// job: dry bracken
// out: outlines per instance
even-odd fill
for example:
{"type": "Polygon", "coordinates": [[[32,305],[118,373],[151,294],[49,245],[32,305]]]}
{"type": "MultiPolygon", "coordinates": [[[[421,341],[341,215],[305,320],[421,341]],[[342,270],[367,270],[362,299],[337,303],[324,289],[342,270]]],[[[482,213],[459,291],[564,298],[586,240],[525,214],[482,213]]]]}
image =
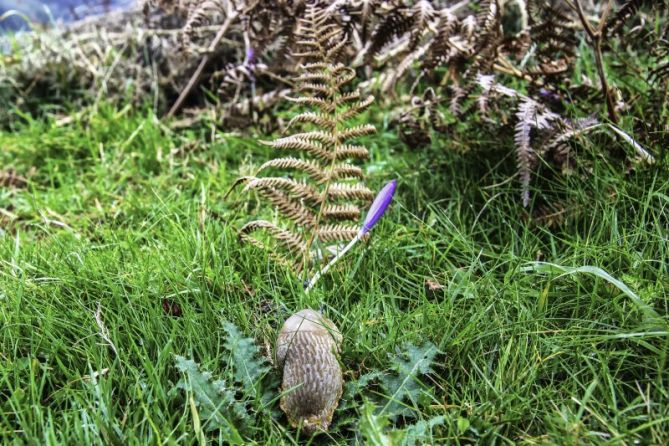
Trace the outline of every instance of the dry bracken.
{"type": "Polygon", "coordinates": [[[307,125],[305,131],[262,143],[285,155],[265,162],[252,177],[240,179],[239,183],[245,184],[244,191],[272,204],[276,212],[273,221],[257,220],[246,224],[241,231],[242,240],[267,249],[273,258],[300,271],[316,266],[314,260],[327,249],[322,244],[350,241],[356,234],[356,224],[361,212],[360,207],[372,201],[373,193],[362,182],[363,170],[352,161],[368,158],[368,149],[362,145],[356,144],[351,140],[375,133],[375,127],[369,124],[347,125],[348,121],[371,105],[374,97],[362,95],[358,90],[342,91],[355,77],[355,71],[337,61],[349,37],[336,22],[323,4],[313,2],[306,5],[304,16],[299,21],[295,37],[298,51],[292,56],[301,60],[300,74],[295,78],[298,96],[286,98],[292,102],[309,108],[291,119],[288,126],[307,125]],[[278,173],[282,176],[269,176],[278,173]]]}

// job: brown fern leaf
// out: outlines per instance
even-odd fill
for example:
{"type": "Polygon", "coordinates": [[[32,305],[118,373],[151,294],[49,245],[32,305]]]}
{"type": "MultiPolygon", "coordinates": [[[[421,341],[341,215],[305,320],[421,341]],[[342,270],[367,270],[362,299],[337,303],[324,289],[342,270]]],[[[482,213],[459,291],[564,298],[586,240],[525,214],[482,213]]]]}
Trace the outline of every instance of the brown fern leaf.
{"type": "Polygon", "coordinates": [[[267,70],[267,66],[263,64],[253,64],[243,63],[239,65],[228,64],[225,69],[213,74],[212,79],[219,83],[218,94],[223,100],[232,98],[231,102],[237,102],[240,91],[245,84],[255,82],[255,77],[267,70]]]}
{"type": "Polygon", "coordinates": [[[529,203],[529,187],[531,179],[531,172],[534,161],[534,152],[531,147],[530,140],[530,134],[532,127],[532,122],[536,113],[536,102],[529,100],[521,103],[517,114],[518,121],[515,130],[515,139],[517,159],[517,163],[522,186],[522,198],[523,206],[527,207],[529,203]]]}
{"type": "Polygon", "coordinates": [[[410,109],[402,113],[398,120],[400,138],[411,148],[418,149],[428,145],[431,141],[430,128],[440,132],[444,132],[448,129],[444,122],[444,117],[439,111],[437,107],[439,100],[436,94],[432,88],[427,88],[422,97],[414,97],[412,100],[412,105],[410,109]]]}
{"type": "Polygon", "coordinates": [[[656,3],[661,3],[654,0],[651,1],[647,0],[627,0],[620,6],[607,22],[604,28],[604,32],[608,35],[618,34],[627,23],[636,15],[642,7],[646,5],[651,6],[656,3]]]}
{"type": "Polygon", "coordinates": [[[437,12],[431,2],[426,0],[418,0],[411,8],[409,13],[412,18],[413,24],[408,50],[413,51],[419,44],[425,32],[427,32],[437,18],[437,12]]]}
{"type": "Polygon", "coordinates": [[[572,11],[562,1],[553,0],[549,1],[528,1],[528,10],[530,27],[529,34],[531,42],[536,48],[534,58],[536,62],[533,66],[529,66],[527,72],[532,76],[553,79],[565,77],[571,68],[571,63],[576,57],[580,40],[577,34],[576,19],[572,11]]]}
{"type": "Polygon", "coordinates": [[[261,141],[261,143],[277,149],[293,149],[297,151],[306,152],[323,160],[331,160],[334,158],[334,154],[326,150],[320,142],[313,142],[301,136],[293,135],[293,136],[282,138],[269,142],[261,141]]]}
{"type": "Polygon", "coordinates": [[[297,133],[291,136],[294,138],[309,140],[320,143],[329,145],[333,145],[337,143],[337,140],[334,135],[330,132],[326,132],[318,130],[311,131],[302,133],[297,133]]]}
{"type": "MultiPolygon", "coordinates": [[[[274,90],[266,93],[226,104],[222,107],[222,121],[225,126],[243,127],[258,123],[263,115],[268,116],[273,107],[283,99],[289,90],[274,90]]],[[[275,130],[279,123],[277,119],[270,119],[268,123],[270,131],[275,130]]]]}
{"type": "Polygon", "coordinates": [[[325,206],[322,208],[323,216],[326,220],[340,221],[341,220],[350,220],[354,221],[359,219],[361,215],[361,211],[359,207],[353,204],[331,204],[325,206]]]}
{"type": "Polygon", "coordinates": [[[334,105],[337,106],[344,104],[350,103],[360,99],[361,95],[360,91],[359,90],[355,90],[355,91],[345,93],[340,96],[334,101],[334,105]]]}
{"type": "Polygon", "coordinates": [[[336,224],[334,225],[324,225],[317,229],[317,236],[319,240],[329,243],[334,242],[347,241],[353,239],[359,231],[359,227],[358,226],[342,224],[336,224]]]}
{"type": "Polygon", "coordinates": [[[657,39],[654,52],[657,62],[656,66],[649,74],[649,80],[651,81],[660,83],[669,81],[669,25],[665,25],[664,32],[665,37],[657,39]]]}
{"type": "Polygon", "coordinates": [[[322,184],[330,180],[353,178],[357,178],[361,179],[363,175],[362,169],[356,166],[347,163],[334,165],[328,171],[318,162],[314,160],[307,160],[289,157],[271,160],[263,164],[258,170],[257,175],[265,170],[273,168],[285,170],[292,170],[297,176],[301,173],[319,184],[322,184]]]}
{"type": "Polygon", "coordinates": [[[273,168],[286,170],[290,169],[299,172],[305,173],[313,180],[319,183],[325,182],[329,177],[325,172],[321,164],[314,160],[305,160],[292,157],[287,157],[283,158],[277,158],[264,163],[257,171],[256,175],[268,169],[273,168]]]}
{"type": "Polygon", "coordinates": [[[422,64],[423,71],[429,71],[440,65],[444,65],[461,53],[461,51],[453,46],[451,39],[454,35],[459,22],[456,16],[450,13],[444,13],[441,18],[438,25],[438,31],[432,43],[422,64]]]}
{"type": "Polygon", "coordinates": [[[323,3],[307,3],[303,16],[298,23],[295,41],[298,47],[294,57],[302,59],[298,75],[293,79],[297,86],[296,93],[287,100],[310,108],[293,117],[288,126],[305,125],[307,130],[262,143],[280,151],[291,151],[290,155],[269,160],[260,166],[255,177],[244,178],[244,192],[256,191],[258,197],[273,204],[275,220],[254,220],[243,227],[243,240],[267,249],[288,250],[295,270],[308,272],[324,250],[323,243],[344,242],[352,239],[357,233],[357,221],[361,215],[360,206],[369,203],[374,195],[362,182],[363,171],[350,160],[368,158],[368,149],[352,140],[375,132],[374,126],[367,124],[349,126],[346,121],[362,113],[373,101],[372,97],[362,97],[357,90],[346,92],[341,91],[355,78],[355,71],[337,61],[348,38],[341,27],[333,21],[323,3]],[[264,176],[268,174],[276,175],[284,172],[284,176],[264,176]]]}
{"type": "Polygon", "coordinates": [[[320,200],[320,196],[315,190],[305,183],[286,178],[265,177],[263,178],[251,178],[248,182],[243,192],[246,192],[252,189],[265,189],[278,190],[302,200],[307,200],[313,203],[318,203],[320,200]]]}
{"type": "Polygon", "coordinates": [[[555,129],[553,133],[549,138],[540,151],[541,156],[548,156],[554,165],[558,167],[564,175],[573,171],[574,159],[571,153],[571,147],[568,142],[578,135],[586,132],[601,125],[601,124],[595,117],[587,117],[573,120],[562,118],[556,121],[555,129]]]}
{"type": "Polygon", "coordinates": [[[335,151],[335,159],[340,160],[345,160],[351,158],[367,159],[369,155],[368,150],[364,146],[358,145],[352,145],[344,144],[346,145],[336,146],[335,151]]]}
{"type": "Polygon", "coordinates": [[[255,222],[251,222],[240,229],[239,237],[241,241],[256,247],[268,253],[269,257],[277,263],[288,268],[294,267],[299,269],[300,265],[293,265],[293,263],[284,256],[271,249],[269,245],[252,235],[256,230],[255,225],[262,222],[257,221],[255,222]]]}
{"type": "Polygon", "coordinates": [[[362,41],[367,41],[369,36],[369,28],[372,24],[373,17],[379,13],[379,9],[386,3],[382,0],[335,0],[329,9],[332,11],[345,5],[350,15],[357,17],[356,23],[357,22],[359,26],[359,33],[362,41]]]}
{"type": "Polygon", "coordinates": [[[258,191],[261,196],[267,200],[286,218],[292,221],[296,226],[314,227],[317,217],[309,207],[299,201],[284,193],[275,189],[263,188],[258,191]]]}
{"type": "Polygon", "coordinates": [[[356,75],[354,70],[350,68],[341,65],[336,67],[332,74],[335,80],[334,83],[335,88],[337,89],[355,79],[356,75]]]}
{"type": "Polygon", "coordinates": [[[246,235],[259,230],[266,230],[275,239],[291,251],[292,255],[301,255],[306,248],[304,241],[302,236],[285,229],[280,228],[273,223],[263,220],[257,220],[245,224],[240,230],[240,234],[246,235]]]}
{"type": "Polygon", "coordinates": [[[558,116],[548,111],[542,106],[534,100],[524,97],[520,103],[516,115],[517,121],[515,128],[515,138],[517,161],[522,187],[522,202],[524,207],[529,206],[529,187],[531,179],[531,172],[535,162],[536,155],[531,145],[531,133],[532,129],[544,130],[552,127],[551,121],[558,119],[558,116]]]}
{"type": "MultiPolygon", "coordinates": [[[[306,64],[319,64],[323,63],[328,64],[336,63],[340,53],[347,41],[347,37],[337,25],[323,5],[316,2],[310,2],[306,8],[303,17],[299,19],[298,27],[295,33],[297,44],[301,49],[294,53],[294,57],[303,58],[306,64]]],[[[310,68],[305,68],[306,72],[312,72],[310,68]]]]}
{"type": "Polygon", "coordinates": [[[305,112],[299,114],[290,120],[288,127],[292,126],[296,123],[307,123],[314,124],[315,126],[327,129],[333,129],[337,126],[337,121],[326,114],[322,114],[311,112],[305,112]]]}
{"type": "Polygon", "coordinates": [[[430,74],[437,66],[448,65],[448,75],[452,83],[448,86],[452,92],[450,109],[455,115],[460,115],[462,103],[469,97],[476,87],[476,77],[479,72],[490,72],[498,58],[504,44],[504,40],[501,24],[500,9],[497,0],[482,0],[476,3],[479,9],[479,14],[470,14],[461,20],[449,10],[442,11],[441,18],[437,26],[437,32],[425,54],[422,64],[423,74],[430,74]]]}
{"type": "Polygon", "coordinates": [[[357,166],[346,163],[340,164],[333,165],[330,174],[329,179],[341,179],[352,178],[363,179],[363,172],[361,168],[357,166]]]}
{"type": "Polygon", "coordinates": [[[339,140],[345,140],[362,136],[370,135],[376,133],[376,128],[371,124],[365,124],[361,125],[342,130],[339,134],[339,140]]]}
{"type": "Polygon", "coordinates": [[[364,185],[358,184],[337,183],[333,183],[330,185],[329,192],[330,196],[335,199],[342,199],[351,200],[356,199],[364,202],[367,201],[371,201],[374,197],[374,193],[364,185]]]}
{"type": "Polygon", "coordinates": [[[369,107],[374,101],[374,97],[370,95],[365,99],[354,104],[347,110],[341,113],[338,117],[339,119],[346,120],[357,115],[369,107]]]}
{"type": "Polygon", "coordinates": [[[286,97],[287,100],[296,104],[305,105],[315,108],[318,108],[325,112],[331,112],[333,111],[330,103],[321,98],[313,97],[297,97],[299,98],[286,97]]]}
{"type": "Polygon", "coordinates": [[[481,10],[477,17],[476,22],[478,26],[476,42],[474,49],[474,53],[478,53],[488,46],[489,43],[497,39],[500,34],[500,25],[499,6],[496,0],[488,0],[483,2],[481,10]]]}
{"type": "Polygon", "coordinates": [[[371,44],[367,53],[369,59],[375,56],[394,40],[398,39],[410,32],[414,24],[414,18],[406,8],[399,7],[388,13],[383,21],[378,26],[371,37],[371,44]]]}
{"type": "Polygon", "coordinates": [[[228,1],[224,0],[206,0],[204,1],[196,1],[188,2],[187,13],[187,18],[184,26],[182,30],[182,41],[185,48],[189,49],[193,46],[191,39],[196,28],[212,22],[218,16],[224,14],[227,9],[228,1]]]}

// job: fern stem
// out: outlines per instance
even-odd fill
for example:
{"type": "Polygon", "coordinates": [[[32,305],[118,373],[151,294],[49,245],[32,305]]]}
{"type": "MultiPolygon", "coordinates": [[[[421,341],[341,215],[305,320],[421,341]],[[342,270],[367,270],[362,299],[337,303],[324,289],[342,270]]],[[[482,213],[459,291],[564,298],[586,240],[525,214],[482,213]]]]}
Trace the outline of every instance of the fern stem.
{"type": "MultiPolygon", "coordinates": [[[[332,178],[332,173],[337,160],[336,156],[333,156],[327,171],[328,173],[326,182],[322,193],[320,199],[319,209],[312,232],[306,244],[304,259],[304,270],[308,275],[308,264],[310,255],[311,247],[315,239],[316,235],[326,204],[326,200],[331,182],[332,178]]],[[[334,82],[332,72],[332,67],[328,65],[328,71],[330,71],[328,78],[329,95],[329,99],[334,105],[336,93],[338,89],[334,82]]],[[[334,155],[337,145],[340,145],[337,117],[338,113],[335,107],[332,113],[333,120],[336,124],[332,131],[336,145],[332,149],[334,155]]],[[[325,60],[325,53],[321,47],[322,60],[325,60]]]]}

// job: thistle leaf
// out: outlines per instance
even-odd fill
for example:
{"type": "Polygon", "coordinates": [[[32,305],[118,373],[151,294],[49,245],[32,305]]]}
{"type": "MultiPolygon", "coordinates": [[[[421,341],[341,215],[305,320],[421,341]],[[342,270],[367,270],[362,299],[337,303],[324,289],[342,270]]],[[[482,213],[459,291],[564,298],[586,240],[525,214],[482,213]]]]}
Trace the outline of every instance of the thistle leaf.
{"type": "Polygon", "coordinates": [[[235,381],[243,385],[242,389],[245,394],[249,396],[257,396],[257,383],[270,369],[266,361],[260,354],[259,348],[256,345],[254,339],[245,337],[234,324],[227,322],[222,325],[227,334],[226,341],[224,345],[227,350],[232,354],[231,361],[234,367],[234,375],[235,381]]]}
{"type": "Polygon", "coordinates": [[[366,403],[363,407],[363,411],[359,426],[359,429],[365,439],[365,444],[376,446],[390,446],[397,444],[396,439],[387,433],[387,429],[389,424],[388,417],[385,415],[379,414],[375,409],[374,405],[370,403],[366,403]]]}
{"type": "Polygon", "coordinates": [[[405,345],[404,351],[391,356],[391,368],[396,373],[384,375],[381,379],[381,385],[384,390],[387,401],[385,405],[381,410],[381,414],[386,414],[393,420],[399,415],[411,416],[412,412],[406,403],[412,403],[414,407],[422,393],[422,387],[419,380],[421,376],[430,372],[432,364],[437,353],[436,347],[429,342],[420,348],[413,345],[405,345]]]}
{"type": "Polygon", "coordinates": [[[252,338],[246,338],[235,325],[226,322],[222,325],[226,333],[225,347],[229,354],[222,357],[223,369],[228,372],[227,380],[213,378],[211,373],[202,370],[196,362],[177,355],[175,361],[177,369],[185,375],[176,386],[190,393],[191,409],[194,424],[198,424],[206,431],[219,430],[223,443],[237,445],[249,444],[246,437],[257,423],[257,417],[261,414],[268,414],[271,410],[271,400],[275,398],[278,392],[278,383],[265,359],[261,356],[259,348],[252,338]],[[233,388],[234,383],[239,385],[233,388]]]}
{"type": "Polygon", "coordinates": [[[177,368],[186,375],[186,379],[179,382],[179,387],[192,392],[199,410],[199,416],[203,421],[207,430],[221,429],[227,441],[233,444],[245,444],[234,423],[236,416],[229,412],[230,407],[239,404],[235,400],[234,391],[227,388],[223,380],[212,380],[211,373],[200,371],[199,367],[193,360],[189,360],[177,355],[175,359],[177,368]]]}
{"type": "Polygon", "coordinates": [[[404,436],[401,443],[402,445],[411,446],[418,444],[427,444],[432,443],[431,439],[432,431],[436,426],[440,426],[444,424],[445,420],[445,416],[438,416],[425,420],[420,420],[415,423],[404,430],[404,436]]]}

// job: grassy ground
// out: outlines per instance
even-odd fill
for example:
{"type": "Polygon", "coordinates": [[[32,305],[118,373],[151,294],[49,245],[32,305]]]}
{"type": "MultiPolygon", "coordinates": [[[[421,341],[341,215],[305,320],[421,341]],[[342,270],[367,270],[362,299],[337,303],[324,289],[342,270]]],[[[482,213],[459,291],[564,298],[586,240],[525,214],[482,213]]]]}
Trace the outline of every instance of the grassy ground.
{"type": "MultiPolygon", "coordinates": [[[[669,188],[666,161],[626,173],[623,166],[598,153],[611,139],[581,144],[593,170],[565,178],[538,180],[545,201],[566,203],[558,217],[536,222],[521,208],[517,181],[507,181],[514,168],[512,156],[461,156],[452,149],[463,145],[446,138],[434,142],[432,148],[410,153],[389,130],[367,140],[374,150],[367,177],[375,189],[391,178],[400,179],[397,200],[367,246],[359,247],[308,297],[301,292],[301,284],[255,249],[239,246],[234,227],[244,208],[221,198],[252,157],[267,155],[253,141],[204,129],[175,134],[148,112],[103,107],[95,112],[82,112],[70,122],[26,119],[11,132],[0,133],[0,164],[30,177],[27,185],[0,189],[0,440],[20,444],[166,444],[227,441],[218,429],[199,431],[200,423],[208,423],[177,384],[183,376],[175,366],[175,354],[194,359],[217,377],[230,377],[223,324],[230,321],[265,350],[288,313],[306,307],[320,307],[338,324],[345,337],[342,359],[349,383],[375,370],[392,374],[396,349],[431,342],[440,350],[429,374],[420,377],[422,397],[405,402],[415,417],[395,420],[385,430],[400,430],[417,421],[445,417],[421,437],[419,443],[550,444],[599,443],[622,444],[667,444],[669,440],[669,270],[669,188]],[[593,266],[602,270],[566,273],[527,270],[528,263],[539,260],[566,267],[593,266]],[[427,291],[427,280],[443,284],[442,290],[427,291]],[[606,279],[604,271],[628,286],[606,279]],[[169,314],[178,304],[181,316],[169,314]]],[[[372,382],[346,394],[329,435],[314,439],[314,444],[374,443],[372,436],[384,425],[363,403],[379,400],[380,387],[372,382]]],[[[245,443],[294,444],[301,441],[274,404],[248,403],[257,421],[242,433],[245,443]]],[[[479,140],[481,146],[511,143],[479,140]]]]}

